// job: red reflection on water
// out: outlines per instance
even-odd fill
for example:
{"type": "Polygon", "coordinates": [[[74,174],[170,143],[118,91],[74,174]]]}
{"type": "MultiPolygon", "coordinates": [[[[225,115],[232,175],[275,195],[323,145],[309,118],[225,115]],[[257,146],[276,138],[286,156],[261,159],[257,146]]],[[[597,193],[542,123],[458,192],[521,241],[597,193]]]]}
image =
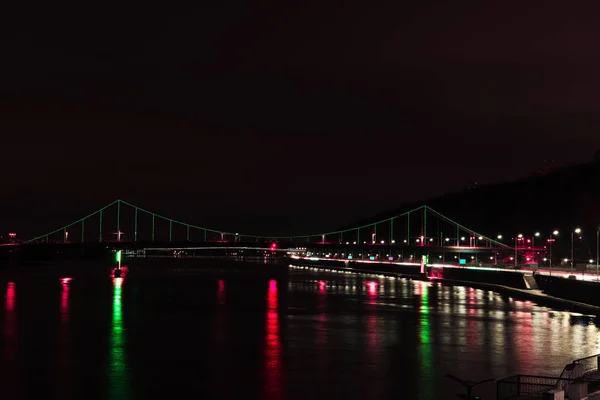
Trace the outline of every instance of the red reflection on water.
{"type": "Polygon", "coordinates": [[[270,280],[267,298],[267,307],[265,355],[266,367],[266,371],[265,375],[266,381],[266,397],[272,399],[279,399],[283,397],[282,388],[281,344],[278,310],[278,293],[277,282],[274,280],[270,280]]]}
{"type": "Polygon", "coordinates": [[[368,294],[371,296],[376,296],[377,294],[377,282],[372,281],[368,281],[364,283],[367,285],[368,289],[368,294]]]}
{"type": "Polygon", "coordinates": [[[7,287],[5,307],[7,311],[14,311],[15,305],[15,285],[13,282],[9,282],[7,287]]]}
{"type": "Polygon", "coordinates": [[[322,294],[326,293],[326,282],[324,281],[320,281],[318,282],[319,286],[319,292],[322,294]]]}
{"type": "MultiPolygon", "coordinates": [[[[366,282],[368,289],[368,296],[370,300],[366,302],[368,315],[364,320],[366,325],[364,334],[366,339],[365,358],[367,371],[370,376],[378,376],[381,370],[382,354],[382,333],[380,321],[377,312],[377,301],[373,298],[377,296],[378,283],[370,281],[366,282]]],[[[381,379],[373,379],[370,383],[368,393],[362,395],[367,398],[383,398],[381,379]]]]}
{"type": "MultiPolygon", "coordinates": [[[[227,370],[231,359],[228,350],[227,311],[227,307],[216,307],[214,316],[213,331],[213,359],[211,363],[211,380],[213,383],[211,386],[212,397],[219,398],[229,398],[231,387],[230,376],[227,370]]],[[[217,280],[217,305],[225,305],[225,295],[226,285],[224,280],[217,280]]]]}
{"type": "Polygon", "coordinates": [[[69,302],[70,282],[73,278],[66,277],[61,279],[61,303],[60,307],[61,319],[61,325],[59,329],[58,342],[57,351],[58,349],[59,368],[57,370],[57,390],[58,388],[57,398],[66,399],[72,398],[72,356],[70,347],[71,343],[69,325],[69,302]]]}
{"type": "Polygon", "coordinates": [[[15,310],[16,304],[15,283],[9,282],[7,286],[5,298],[5,327],[4,331],[5,341],[5,360],[15,360],[16,352],[16,314],[15,310]]]}
{"type": "Polygon", "coordinates": [[[17,356],[17,349],[16,304],[16,290],[15,283],[9,282],[6,289],[5,298],[4,337],[4,367],[1,371],[2,375],[0,382],[1,393],[0,397],[5,398],[16,398],[19,384],[19,372],[20,367],[17,356]]]}
{"type": "Polygon", "coordinates": [[[515,354],[518,364],[524,370],[532,370],[536,367],[533,363],[533,360],[539,359],[538,350],[538,345],[537,340],[534,336],[533,327],[533,316],[531,312],[516,311],[512,313],[511,318],[515,323],[513,339],[516,350],[515,354]]]}
{"type": "Polygon", "coordinates": [[[476,291],[473,287],[468,288],[467,301],[467,311],[468,315],[467,320],[467,332],[465,332],[467,341],[468,350],[470,354],[476,354],[479,352],[478,345],[477,330],[479,326],[480,328],[480,323],[474,318],[476,314],[476,305],[477,301],[476,296],[476,291]]]}
{"type": "Polygon", "coordinates": [[[225,284],[224,280],[218,280],[218,284],[217,301],[218,304],[221,305],[225,304],[225,284]]]}
{"type": "Polygon", "coordinates": [[[61,281],[62,286],[61,299],[61,320],[66,323],[68,321],[69,303],[69,290],[70,288],[69,283],[72,278],[62,278],[61,281]]]}

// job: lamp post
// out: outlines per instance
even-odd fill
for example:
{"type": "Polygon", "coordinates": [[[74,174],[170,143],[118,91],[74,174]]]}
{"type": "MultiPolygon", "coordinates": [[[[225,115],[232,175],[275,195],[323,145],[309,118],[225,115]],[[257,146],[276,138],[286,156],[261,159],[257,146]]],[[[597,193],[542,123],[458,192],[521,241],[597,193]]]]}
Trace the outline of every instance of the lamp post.
{"type": "Polygon", "coordinates": [[[523,238],[523,236],[522,234],[518,234],[515,238],[515,268],[517,267],[518,263],[518,241],[519,239],[523,238]]]}
{"type": "MultiPolygon", "coordinates": [[[[551,237],[548,239],[549,249],[549,262],[550,276],[551,276],[552,269],[551,271],[552,266],[552,243],[553,243],[555,239],[551,237]]],[[[554,230],[552,233],[553,236],[558,236],[559,232],[558,230],[554,230]]]]}
{"type": "Polygon", "coordinates": [[[579,234],[581,233],[581,229],[580,228],[576,228],[571,234],[571,273],[573,273],[574,265],[574,235],[575,233],[579,234]]]}
{"type": "Polygon", "coordinates": [[[532,237],[532,263],[535,263],[535,238],[540,236],[540,232],[535,232],[533,236],[532,237]]]}

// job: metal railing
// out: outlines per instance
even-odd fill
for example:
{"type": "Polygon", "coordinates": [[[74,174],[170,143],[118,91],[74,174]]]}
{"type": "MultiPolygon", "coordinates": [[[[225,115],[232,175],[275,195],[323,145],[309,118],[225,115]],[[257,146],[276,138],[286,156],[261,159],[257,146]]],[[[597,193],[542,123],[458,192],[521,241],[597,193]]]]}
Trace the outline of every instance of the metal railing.
{"type": "Polygon", "coordinates": [[[579,359],[573,361],[573,364],[577,364],[582,365],[584,375],[587,374],[598,371],[599,364],[600,360],[600,354],[594,355],[579,359]]]}
{"type": "Polygon", "coordinates": [[[557,377],[552,377],[528,375],[515,375],[497,381],[497,399],[501,400],[517,398],[523,396],[538,397],[542,398],[548,392],[554,388],[559,378],[557,377]]]}
{"type": "MultiPolygon", "coordinates": [[[[558,377],[554,377],[527,375],[516,375],[504,378],[497,381],[497,400],[503,400],[519,398],[524,396],[536,398],[536,397],[543,398],[550,390],[557,389],[557,385],[565,378],[558,377]]],[[[588,383],[588,390],[598,390],[600,387],[600,380],[596,379],[591,379],[584,377],[567,379],[569,383],[583,382],[588,383]]]]}

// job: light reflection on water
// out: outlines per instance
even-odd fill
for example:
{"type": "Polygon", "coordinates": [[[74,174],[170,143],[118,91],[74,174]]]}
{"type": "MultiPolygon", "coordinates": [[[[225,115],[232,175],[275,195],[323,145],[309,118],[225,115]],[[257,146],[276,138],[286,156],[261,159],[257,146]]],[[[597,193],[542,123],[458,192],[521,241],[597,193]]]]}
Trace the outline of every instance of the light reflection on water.
{"type": "Polygon", "coordinates": [[[72,340],[69,317],[69,298],[71,278],[67,278],[60,279],[61,285],[60,312],[60,319],[59,332],[57,340],[58,365],[57,372],[57,397],[63,400],[67,400],[73,398],[73,384],[72,379],[73,369],[72,340]]]}
{"type": "MultiPolygon", "coordinates": [[[[443,376],[448,373],[471,381],[514,374],[555,375],[571,360],[600,352],[600,334],[596,318],[550,309],[484,290],[434,283],[342,274],[292,273],[287,281],[268,280],[231,280],[207,278],[164,281],[135,281],[140,296],[127,296],[130,277],[92,283],[77,279],[37,283],[35,289],[32,282],[5,283],[2,327],[2,398],[11,398],[19,389],[18,381],[32,385],[41,379],[53,382],[58,398],[74,398],[73,393],[86,393],[88,387],[100,388],[86,397],[120,399],[169,397],[163,387],[204,398],[334,399],[397,398],[400,391],[408,398],[431,399],[460,392],[461,387],[443,376]],[[23,353],[22,339],[44,332],[54,332],[56,346],[23,353]],[[40,304],[51,304],[55,314],[35,313],[40,304]],[[104,361],[95,358],[89,347],[97,347],[104,361]]],[[[495,387],[493,382],[476,389],[475,394],[494,399],[495,387]]]]}
{"type": "Polygon", "coordinates": [[[129,383],[128,369],[126,355],[126,346],[125,329],[123,324],[122,305],[122,294],[123,278],[113,278],[113,304],[112,315],[109,350],[109,368],[108,372],[109,384],[109,399],[127,399],[131,398],[129,383]]]}
{"type": "Polygon", "coordinates": [[[14,282],[7,282],[4,297],[4,302],[3,339],[4,344],[3,349],[3,355],[2,364],[0,369],[1,377],[0,381],[2,384],[0,388],[0,392],[3,396],[12,397],[16,397],[18,389],[19,371],[18,354],[19,346],[17,333],[16,306],[16,286],[14,282]]]}
{"type": "Polygon", "coordinates": [[[276,280],[270,280],[268,286],[266,320],[265,349],[265,376],[266,380],[265,385],[265,397],[269,399],[279,399],[283,398],[283,394],[282,390],[283,380],[281,353],[281,344],[279,318],[278,293],[278,285],[276,280]]]}

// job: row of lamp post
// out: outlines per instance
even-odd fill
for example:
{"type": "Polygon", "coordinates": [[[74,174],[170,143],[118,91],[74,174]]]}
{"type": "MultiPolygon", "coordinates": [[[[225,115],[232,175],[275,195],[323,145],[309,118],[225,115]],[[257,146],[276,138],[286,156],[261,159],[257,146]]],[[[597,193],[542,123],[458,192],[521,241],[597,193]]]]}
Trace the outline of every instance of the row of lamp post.
{"type": "MultiPolygon", "coordinates": [[[[573,272],[575,259],[574,254],[574,242],[575,234],[579,235],[582,231],[581,228],[575,228],[571,233],[571,273],[573,272]]],[[[559,236],[559,230],[554,230],[551,235],[547,240],[549,251],[549,267],[551,272],[552,264],[552,244],[555,240],[554,237],[559,236]]],[[[596,260],[596,271],[598,276],[600,277],[600,226],[596,232],[597,240],[596,253],[597,251],[596,260]]],[[[519,234],[515,238],[515,265],[517,264],[518,250],[518,241],[523,238],[523,234],[519,234]]],[[[532,249],[535,250],[535,238],[540,236],[540,232],[535,232],[532,237],[532,249]]],[[[504,237],[501,234],[496,237],[500,240],[504,237]]],[[[594,262],[590,259],[590,263],[594,262]]]]}

